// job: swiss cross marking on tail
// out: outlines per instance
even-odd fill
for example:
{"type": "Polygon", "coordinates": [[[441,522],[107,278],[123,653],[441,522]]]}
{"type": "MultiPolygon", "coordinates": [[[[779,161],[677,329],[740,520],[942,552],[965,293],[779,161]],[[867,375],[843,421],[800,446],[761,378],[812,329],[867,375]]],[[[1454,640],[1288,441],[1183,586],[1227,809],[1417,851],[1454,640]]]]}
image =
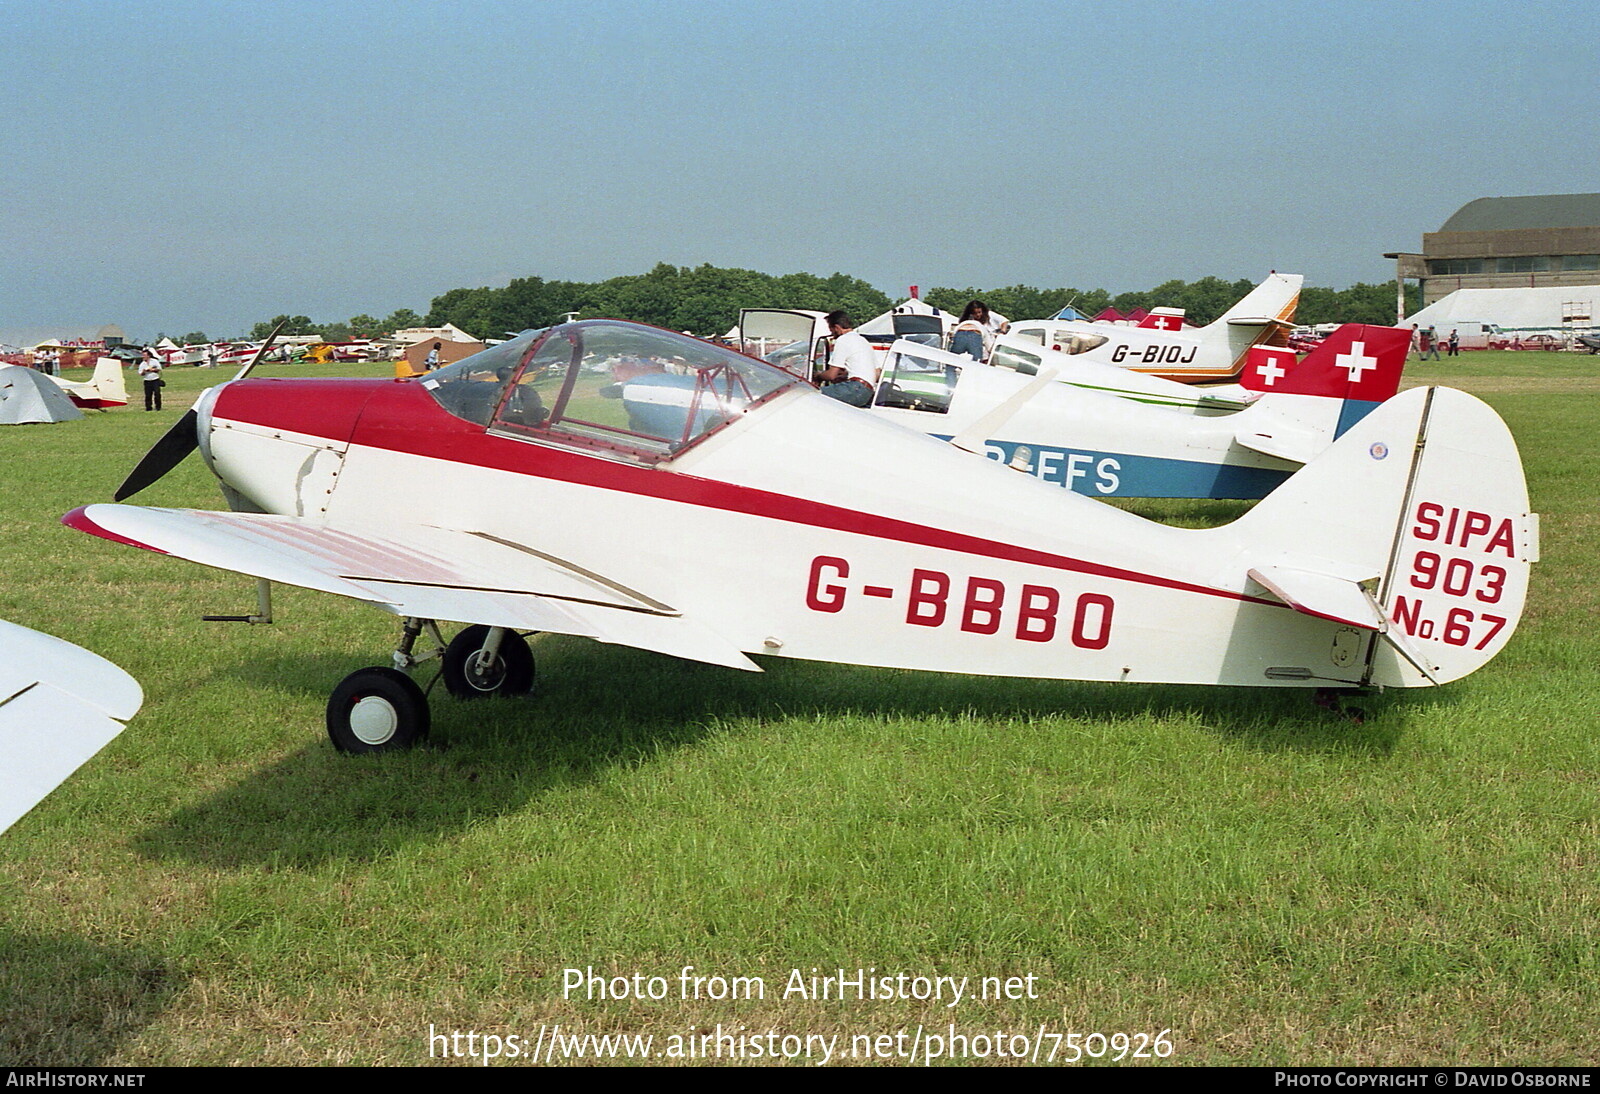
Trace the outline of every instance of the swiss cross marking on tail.
{"type": "Polygon", "coordinates": [[[1348,372],[1351,384],[1359,382],[1363,372],[1369,369],[1376,368],[1378,364],[1378,358],[1366,354],[1364,341],[1352,341],[1350,352],[1336,355],[1335,364],[1348,372]]]}
{"type": "Polygon", "coordinates": [[[1256,372],[1267,386],[1273,386],[1278,379],[1285,375],[1285,371],[1270,355],[1258,365],[1256,372]]]}

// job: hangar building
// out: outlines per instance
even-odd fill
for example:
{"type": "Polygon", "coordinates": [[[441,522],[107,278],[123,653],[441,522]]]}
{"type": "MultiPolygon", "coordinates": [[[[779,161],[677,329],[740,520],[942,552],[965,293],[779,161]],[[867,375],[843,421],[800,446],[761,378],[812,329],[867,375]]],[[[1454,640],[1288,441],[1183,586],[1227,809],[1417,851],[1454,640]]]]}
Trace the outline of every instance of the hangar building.
{"type": "Polygon", "coordinates": [[[1419,280],[1425,307],[1458,290],[1600,285],[1600,193],[1480,198],[1467,203],[1446,220],[1438,231],[1424,234],[1422,253],[1391,254],[1398,260],[1398,277],[1419,280]]]}

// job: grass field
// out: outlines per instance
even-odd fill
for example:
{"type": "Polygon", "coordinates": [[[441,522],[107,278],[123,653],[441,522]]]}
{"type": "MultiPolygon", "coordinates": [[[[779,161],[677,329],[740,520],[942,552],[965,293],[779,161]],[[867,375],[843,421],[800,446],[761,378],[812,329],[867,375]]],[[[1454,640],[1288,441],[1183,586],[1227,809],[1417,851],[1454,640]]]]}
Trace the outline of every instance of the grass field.
{"type": "MultiPolygon", "coordinates": [[[[411,754],[355,760],[332,751],[321,728],[328,691],[349,670],[384,662],[396,636],[390,617],[339,598],[279,587],[273,627],[200,623],[199,615],[252,610],[253,582],[73,533],[56,522],[68,508],[102,499],[215,372],[173,369],[162,415],[130,407],[70,424],[0,428],[0,617],[57,634],[113,659],[143,682],[147,703],[128,731],[0,840],[0,1064],[427,1064],[430,1028],[529,1038],[557,1022],[564,1032],[651,1034],[661,1055],[672,1037],[715,1029],[835,1036],[835,1059],[859,1035],[907,1032],[1168,1034],[1171,1064],[1594,1064],[1600,991],[1600,559],[1600,363],[1577,355],[1481,353],[1411,368],[1413,378],[1465,387],[1494,404],[1519,438],[1544,539],[1528,610],[1507,651],[1479,674],[1440,689],[1373,696],[1361,725],[1316,710],[1302,693],[992,680],[768,660],[758,676],[552,635],[534,640],[542,681],[534,699],[465,705],[434,695],[434,744],[411,754]],[[971,977],[962,1003],[785,997],[792,969],[971,977]],[[564,998],[563,969],[664,977],[665,1000],[564,998]],[[765,980],[764,1000],[681,1000],[680,968],[765,980]],[[972,999],[982,977],[1031,977],[1035,998],[972,999]]],[[[221,499],[195,458],[137,499],[146,504],[218,507],[221,499]]],[[[1144,514],[1202,524],[1238,514],[1236,503],[1134,503],[1144,514]]],[[[263,374],[329,374],[329,368],[283,366],[263,374]]]]}

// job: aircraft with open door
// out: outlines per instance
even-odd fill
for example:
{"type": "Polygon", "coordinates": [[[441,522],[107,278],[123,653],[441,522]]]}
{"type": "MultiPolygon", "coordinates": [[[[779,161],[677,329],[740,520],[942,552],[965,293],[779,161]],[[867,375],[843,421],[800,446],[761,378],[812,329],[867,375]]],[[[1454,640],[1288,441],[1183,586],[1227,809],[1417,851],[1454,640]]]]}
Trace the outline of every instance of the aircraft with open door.
{"type": "Polygon", "coordinates": [[[587,320],[528,333],[417,380],[243,379],[213,387],[149,452],[117,493],[119,500],[148,486],[197,447],[221,484],[231,512],[89,504],[62,517],[68,526],[120,544],[368,602],[401,621],[392,665],[358,670],[334,688],[326,716],[333,743],[353,752],[405,747],[427,735],[430,709],[410,670],[437,655],[449,693],[462,697],[526,692],[534,678],[526,631],[577,635],[751,671],[761,656],[1012,677],[1294,688],[1422,687],[1443,684],[1480,668],[1508,642],[1522,611],[1537,538],[1515,442],[1491,408],[1452,388],[1410,390],[1380,405],[1249,513],[1225,527],[1191,531],[1145,520],[827,398],[793,373],[704,341],[621,321],[587,320]],[[469,624],[446,643],[437,620],[469,624]]]}

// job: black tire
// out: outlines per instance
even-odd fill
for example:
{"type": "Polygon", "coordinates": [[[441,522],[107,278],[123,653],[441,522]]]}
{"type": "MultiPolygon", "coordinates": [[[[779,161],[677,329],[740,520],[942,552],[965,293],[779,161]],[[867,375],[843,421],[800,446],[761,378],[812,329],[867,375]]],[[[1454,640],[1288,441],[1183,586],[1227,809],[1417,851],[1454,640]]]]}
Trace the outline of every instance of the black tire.
{"type": "Polygon", "coordinates": [[[407,750],[426,740],[430,729],[430,711],[423,691],[410,677],[393,668],[373,667],[359,670],[346,677],[334,690],[328,703],[326,720],[329,737],[335,747],[342,752],[357,754],[407,750]]]}
{"type": "Polygon", "coordinates": [[[486,673],[477,667],[476,656],[484,647],[490,628],[483,625],[473,625],[462,630],[450,642],[443,656],[442,677],[448,693],[457,699],[473,699],[494,696],[520,696],[531,692],[535,681],[535,662],[526,641],[513,631],[506,630],[495,659],[486,673]]]}

